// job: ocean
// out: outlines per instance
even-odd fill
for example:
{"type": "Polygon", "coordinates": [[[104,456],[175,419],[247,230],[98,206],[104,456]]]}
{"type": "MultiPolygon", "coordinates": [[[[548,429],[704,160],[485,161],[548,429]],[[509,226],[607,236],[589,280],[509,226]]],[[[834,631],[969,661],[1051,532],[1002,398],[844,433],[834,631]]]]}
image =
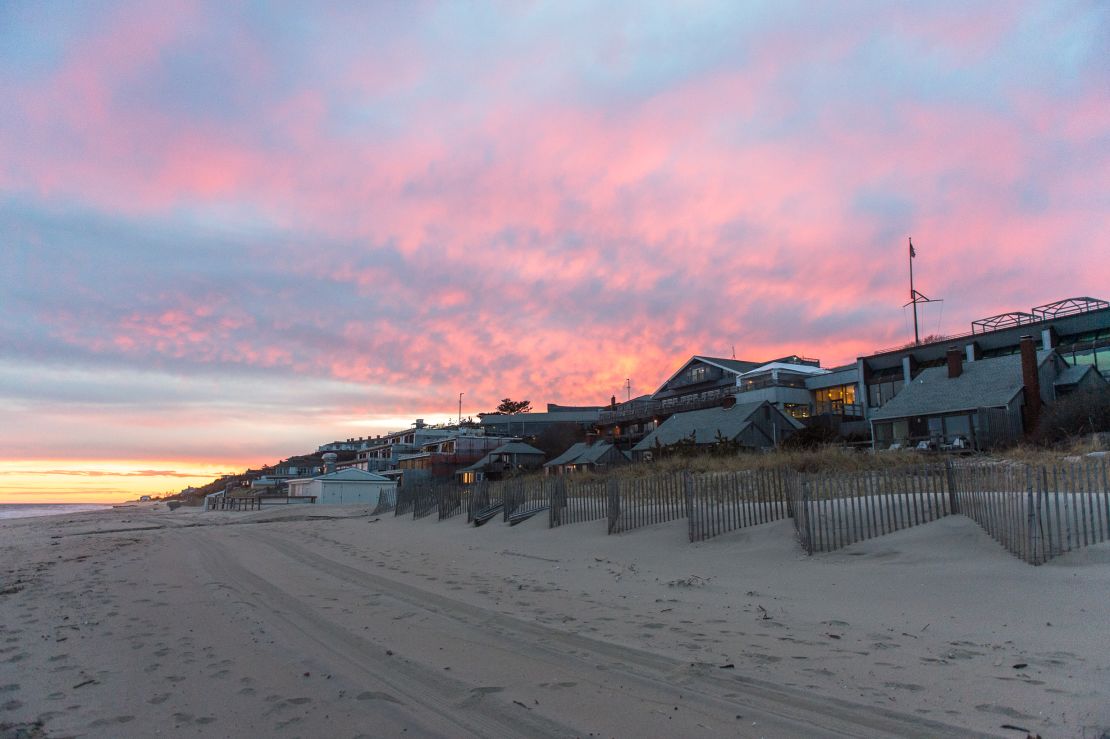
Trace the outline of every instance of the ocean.
{"type": "Polygon", "coordinates": [[[107,504],[0,504],[0,520],[17,518],[69,514],[79,512],[111,509],[112,506],[107,504]]]}

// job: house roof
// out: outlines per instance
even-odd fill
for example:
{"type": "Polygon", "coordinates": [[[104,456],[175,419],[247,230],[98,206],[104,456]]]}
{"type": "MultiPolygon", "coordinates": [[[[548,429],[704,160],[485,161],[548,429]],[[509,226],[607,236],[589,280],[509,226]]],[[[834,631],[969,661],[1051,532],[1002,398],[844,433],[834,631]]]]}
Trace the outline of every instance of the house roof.
{"type": "Polygon", "coordinates": [[[699,361],[719,368],[735,375],[757,368],[763,363],[759,362],[711,357],[702,355],[694,355],[680,366],[667,380],[662,383],[652,396],[660,392],[694,362],[699,361]]]}
{"type": "Polygon", "coordinates": [[[755,411],[770,403],[762,402],[737,404],[729,408],[716,407],[674,414],[632,448],[635,452],[653,449],[657,440],[660,445],[667,446],[693,436],[697,444],[708,444],[716,441],[718,432],[727,439],[734,439],[750,425],[750,420],[755,411]]]}
{"type": "Polygon", "coordinates": [[[828,374],[829,370],[809,365],[793,364],[776,361],[759,366],[751,370],[742,373],[741,377],[752,376],[775,370],[779,370],[808,375],[821,375],[828,374]]]}
{"type": "Polygon", "coordinates": [[[538,455],[543,456],[544,452],[526,443],[518,441],[513,441],[502,445],[491,451],[489,455],[498,454],[518,454],[538,455]]]}
{"type": "Polygon", "coordinates": [[[338,471],[318,476],[312,479],[324,481],[345,481],[368,482],[390,482],[390,480],[381,475],[356,468],[345,468],[338,471]]]}
{"type": "Polygon", "coordinates": [[[552,467],[570,463],[578,457],[589,445],[585,442],[577,442],[570,447],[560,455],[545,464],[544,467],[552,467]]]}
{"type": "Polygon", "coordinates": [[[457,471],[464,472],[479,471],[489,463],[494,455],[501,454],[510,454],[536,456],[544,457],[544,452],[532,446],[522,442],[510,442],[500,446],[488,453],[475,463],[457,471]]]}
{"type": "Polygon", "coordinates": [[[1098,374],[1098,370],[1092,365],[1074,365],[1066,368],[1059,373],[1054,383],[1057,386],[1065,386],[1078,384],[1084,379],[1087,374],[1093,372],[1098,374]]]}
{"type": "Polygon", "coordinates": [[[595,464],[603,457],[613,449],[613,445],[605,442],[596,442],[582,451],[580,455],[570,463],[575,464],[595,464]]]}
{"type": "MultiPolygon", "coordinates": [[[[1020,353],[963,363],[961,376],[949,379],[947,365],[925,369],[886,404],[872,412],[870,418],[874,421],[972,410],[983,407],[1002,407],[1008,405],[1024,387],[1020,353]]],[[[1038,367],[1054,353],[1049,351],[1037,351],[1038,367]]]]}
{"type": "Polygon", "coordinates": [[[611,443],[599,441],[590,444],[585,442],[580,442],[573,445],[561,455],[544,465],[546,467],[551,467],[570,464],[595,464],[615,448],[611,443]]]}

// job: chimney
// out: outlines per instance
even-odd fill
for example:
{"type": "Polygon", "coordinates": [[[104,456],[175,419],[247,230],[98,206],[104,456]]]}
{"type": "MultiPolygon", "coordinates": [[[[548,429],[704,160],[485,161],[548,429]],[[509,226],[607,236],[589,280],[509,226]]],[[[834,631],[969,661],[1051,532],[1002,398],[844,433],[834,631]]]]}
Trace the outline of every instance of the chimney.
{"type": "Polygon", "coordinates": [[[1031,335],[1025,335],[1020,338],[1020,348],[1022,375],[1024,391],[1026,431],[1032,431],[1038,421],[1042,408],[1042,402],[1040,389],[1036,346],[1031,335]]]}
{"type": "Polygon", "coordinates": [[[947,351],[947,365],[949,378],[958,378],[962,373],[962,352],[958,347],[952,346],[947,351]]]}

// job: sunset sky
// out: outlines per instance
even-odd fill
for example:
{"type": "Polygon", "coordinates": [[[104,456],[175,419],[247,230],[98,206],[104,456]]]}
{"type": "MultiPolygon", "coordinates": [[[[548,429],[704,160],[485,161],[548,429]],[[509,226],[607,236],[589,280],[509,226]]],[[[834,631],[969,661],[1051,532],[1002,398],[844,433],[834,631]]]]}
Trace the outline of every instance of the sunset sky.
{"type": "Polygon", "coordinates": [[[915,238],[917,288],[944,301],[924,313],[923,333],[963,333],[972,319],[1077,295],[1110,298],[1110,8],[1107,2],[621,2],[81,3],[8,0],[0,4],[0,480],[0,502],[108,501],[173,490],[313,449],[322,442],[454,418],[462,391],[464,416],[491,410],[503,396],[534,402],[605,403],[631,378],[633,395],[652,391],[692,353],[760,359],[799,352],[831,366],[908,339],[906,237],[915,238]]]}

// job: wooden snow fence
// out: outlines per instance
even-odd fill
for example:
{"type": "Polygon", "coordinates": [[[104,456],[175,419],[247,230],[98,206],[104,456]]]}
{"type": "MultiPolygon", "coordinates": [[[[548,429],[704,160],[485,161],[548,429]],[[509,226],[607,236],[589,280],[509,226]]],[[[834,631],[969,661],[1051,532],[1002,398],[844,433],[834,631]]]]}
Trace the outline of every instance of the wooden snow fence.
{"type": "Polygon", "coordinates": [[[395,487],[387,491],[383,491],[379,496],[377,505],[371,515],[377,515],[386,513],[395,510],[397,503],[397,489],[395,487]]]}
{"type": "Polygon", "coordinates": [[[437,485],[425,482],[414,484],[413,515],[414,519],[427,517],[434,511],[438,511],[438,496],[437,485]]]}
{"type": "Polygon", "coordinates": [[[481,525],[492,519],[493,515],[500,512],[503,501],[502,497],[503,488],[500,484],[483,481],[471,485],[467,508],[467,523],[477,525],[481,525]]]}
{"type": "Polygon", "coordinates": [[[395,517],[405,515],[413,512],[416,491],[414,486],[402,486],[397,489],[394,510],[395,517]]]}
{"type": "Polygon", "coordinates": [[[461,515],[468,510],[468,498],[470,494],[470,489],[453,482],[441,485],[437,489],[438,520],[443,520],[461,515]]]}
{"type": "Polygon", "coordinates": [[[953,469],[947,463],[891,469],[843,473],[791,473],[787,487],[796,534],[807,553],[836,551],[853,543],[936,520],[953,512],[950,484],[953,469]]]}
{"type": "Polygon", "coordinates": [[[670,474],[636,478],[611,478],[607,481],[608,495],[608,533],[613,534],[683,518],[687,515],[687,504],[682,474],[670,474]]]}
{"type": "Polygon", "coordinates": [[[541,511],[548,509],[555,486],[552,478],[545,477],[537,479],[511,479],[498,482],[493,484],[501,486],[503,506],[502,508],[503,522],[516,523],[541,511]]]}
{"type": "Polygon", "coordinates": [[[690,542],[704,540],[727,532],[791,517],[797,537],[806,553],[835,551],[851,544],[929,522],[954,514],[966,514],[1015,556],[1036,566],[1064,553],[1110,540],[1110,459],[1098,458],[1043,466],[978,461],[923,464],[898,468],[837,473],[804,473],[781,469],[655,475],[637,478],[555,477],[480,482],[469,486],[413,484],[381,497],[375,513],[393,509],[396,516],[410,513],[417,519],[436,511],[440,520],[466,514],[467,522],[479,525],[495,518],[514,524],[547,510],[549,527],[606,519],[609,533],[627,532],[640,527],[686,518],[690,542]]]}
{"type": "Polygon", "coordinates": [[[954,473],[958,511],[969,516],[1006,549],[1024,561],[1036,566],[1064,553],[1110,540],[1110,460],[1097,458],[1044,466],[1009,464],[969,464],[956,467],[954,473]]]}
{"type": "Polygon", "coordinates": [[[683,475],[683,487],[685,496],[689,538],[691,542],[704,540],[730,531],[783,519],[790,515],[786,486],[789,473],[781,469],[755,470],[683,475]]]}
{"type": "Polygon", "coordinates": [[[549,513],[549,527],[556,527],[562,525],[605,519],[608,515],[608,503],[609,489],[607,480],[599,479],[576,480],[572,477],[558,476],[553,479],[552,495],[549,513]]]}

